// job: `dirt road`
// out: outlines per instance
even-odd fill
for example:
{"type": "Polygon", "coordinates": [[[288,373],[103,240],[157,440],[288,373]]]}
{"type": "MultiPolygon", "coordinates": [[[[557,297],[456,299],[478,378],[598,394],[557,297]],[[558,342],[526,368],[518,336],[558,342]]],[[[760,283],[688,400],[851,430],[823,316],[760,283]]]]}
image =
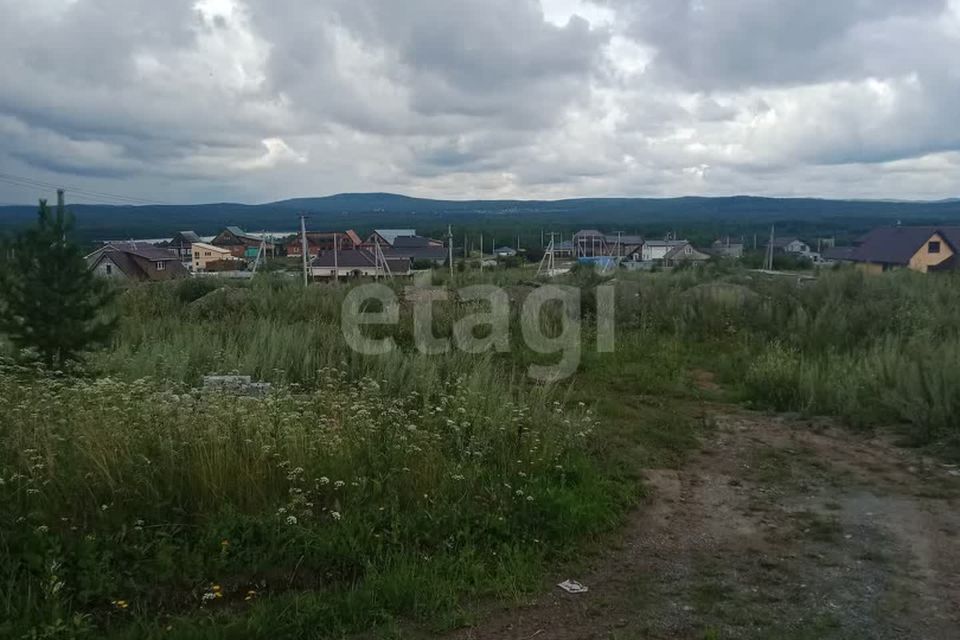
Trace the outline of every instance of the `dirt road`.
{"type": "Polygon", "coordinates": [[[553,582],[575,577],[591,589],[587,594],[569,595],[554,587],[523,607],[493,612],[478,626],[452,634],[456,640],[601,639],[666,638],[877,639],[956,640],[960,632],[960,471],[883,442],[829,427],[733,410],[716,415],[716,430],[684,469],[648,472],[649,504],[637,511],[619,547],[594,559],[580,575],[555,575],[553,582]]]}

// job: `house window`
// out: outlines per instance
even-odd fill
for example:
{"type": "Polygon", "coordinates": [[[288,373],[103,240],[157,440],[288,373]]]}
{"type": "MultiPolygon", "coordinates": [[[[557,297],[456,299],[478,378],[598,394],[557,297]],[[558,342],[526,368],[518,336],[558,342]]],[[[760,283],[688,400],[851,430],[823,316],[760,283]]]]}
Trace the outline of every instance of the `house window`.
{"type": "Polygon", "coordinates": [[[941,251],[941,242],[937,241],[930,241],[928,244],[928,253],[933,254],[939,254],[941,251]]]}
{"type": "Polygon", "coordinates": [[[112,273],[112,265],[108,264],[106,265],[105,266],[105,272],[107,275],[111,275],[112,273]]]}
{"type": "Polygon", "coordinates": [[[156,261],[156,269],[157,271],[161,271],[165,270],[165,262],[158,261],[157,263],[156,261]]]}

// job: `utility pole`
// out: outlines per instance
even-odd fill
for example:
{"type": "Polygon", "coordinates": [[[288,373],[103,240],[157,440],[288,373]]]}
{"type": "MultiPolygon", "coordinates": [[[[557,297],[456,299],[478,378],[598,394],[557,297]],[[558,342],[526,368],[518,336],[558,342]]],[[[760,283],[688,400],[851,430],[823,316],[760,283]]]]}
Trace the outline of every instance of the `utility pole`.
{"type": "Polygon", "coordinates": [[[261,261],[261,256],[265,261],[266,257],[266,233],[264,230],[261,234],[261,241],[255,261],[252,270],[252,275],[255,276],[261,261]]]}
{"type": "Polygon", "coordinates": [[[339,234],[336,232],[334,232],[334,282],[338,284],[339,280],[339,267],[338,263],[339,241],[339,234]]]}
{"type": "Polygon", "coordinates": [[[480,237],[480,255],[479,253],[480,261],[480,271],[482,274],[483,270],[483,235],[481,232],[480,237]]]}
{"type": "Polygon", "coordinates": [[[768,258],[768,270],[773,271],[774,257],[775,226],[771,225],[771,231],[767,254],[768,258]]]}
{"type": "MultiPolygon", "coordinates": [[[[57,191],[57,215],[59,219],[63,219],[65,216],[65,194],[64,189],[60,188],[57,191]]],[[[66,235],[65,231],[62,240],[66,241],[66,235]]]]}
{"type": "Polygon", "coordinates": [[[448,225],[448,232],[447,236],[448,246],[448,262],[451,279],[452,279],[454,274],[453,253],[453,238],[452,229],[451,225],[448,225]]]}
{"type": "Polygon", "coordinates": [[[301,243],[304,287],[308,286],[309,282],[308,263],[309,263],[308,250],[308,244],[306,234],[306,216],[301,214],[300,219],[301,243]]]}
{"type": "Polygon", "coordinates": [[[551,278],[554,274],[555,264],[554,252],[555,254],[555,232],[550,232],[550,242],[541,260],[537,273],[537,277],[539,277],[546,267],[547,276],[551,278]]]}

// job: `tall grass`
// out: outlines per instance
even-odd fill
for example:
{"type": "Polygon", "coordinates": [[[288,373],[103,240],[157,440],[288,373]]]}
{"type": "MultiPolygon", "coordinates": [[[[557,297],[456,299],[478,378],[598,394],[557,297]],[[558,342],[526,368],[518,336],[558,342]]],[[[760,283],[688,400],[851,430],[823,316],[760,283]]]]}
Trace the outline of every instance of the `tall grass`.
{"type": "Polygon", "coordinates": [[[875,276],[848,269],[824,272],[814,281],[799,281],[740,272],[716,273],[706,269],[646,278],[631,283],[636,301],[632,317],[623,318],[642,333],[672,337],[687,344],[694,343],[715,358],[711,365],[755,404],[779,410],[838,415],[857,426],[885,424],[906,425],[905,433],[918,444],[942,443],[954,446],[960,439],[960,277],[950,275],[927,275],[904,271],[875,276]]]}
{"type": "MultiPolygon", "coordinates": [[[[261,637],[267,630],[282,637],[332,637],[391,623],[396,617],[451,622],[464,596],[511,595],[536,585],[545,560],[559,556],[585,535],[606,529],[619,519],[635,494],[600,461],[595,418],[586,403],[571,402],[565,388],[534,385],[521,376],[526,354],[424,356],[414,350],[411,312],[405,305],[399,325],[378,330],[402,348],[383,357],[361,357],[348,348],[340,330],[340,307],[348,287],[301,287],[266,278],[254,284],[218,286],[202,280],[131,287],[118,297],[119,330],[110,349],[92,355],[87,378],[44,377],[12,366],[0,366],[0,604],[0,636],[261,637]],[[241,372],[276,384],[273,393],[258,399],[208,394],[198,389],[203,374],[241,372]]],[[[438,306],[434,331],[449,337],[454,321],[472,308],[453,301],[438,306]]],[[[519,285],[525,274],[500,274],[516,298],[530,289],[519,285]]]]}
{"type": "Polygon", "coordinates": [[[263,596],[306,587],[370,601],[362,609],[324,608],[326,635],[337,635],[395,615],[420,617],[436,612],[428,602],[446,592],[496,592],[495,579],[504,577],[499,558],[514,556],[519,564],[538,562],[548,548],[561,549],[581,535],[610,525],[620,511],[616,498],[587,456],[596,420],[584,410],[566,411],[546,393],[519,392],[495,377],[489,364],[420,394],[411,384],[402,395],[373,379],[353,380],[343,371],[324,369],[309,393],[288,386],[261,400],[212,395],[148,381],[19,379],[0,372],[0,540],[0,634],[16,636],[28,629],[54,629],[80,615],[81,628],[123,632],[123,621],[139,615],[159,625],[166,613],[222,611],[224,606],[256,607],[263,596]],[[414,597],[392,581],[414,580],[421,593],[414,597]],[[439,567],[448,573],[443,581],[428,579],[439,567]]]}

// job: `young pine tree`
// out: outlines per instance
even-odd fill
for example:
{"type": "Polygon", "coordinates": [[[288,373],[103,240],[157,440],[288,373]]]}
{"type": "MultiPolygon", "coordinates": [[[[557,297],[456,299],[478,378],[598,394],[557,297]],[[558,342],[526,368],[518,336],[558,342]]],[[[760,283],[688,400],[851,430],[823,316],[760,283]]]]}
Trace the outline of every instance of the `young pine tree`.
{"type": "Polygon", "coordinates": [[[60,368],[72,361],[79,361],[83,351],[109,338],[115,322],[104,317],[104,308],[112,296],[108,283],[98,278],[89,270],[80,247],[69,239],[73,221],[60,204],[52,217],[45,200],[41,199],[37,225],[17,234],[0,248],[0,330],[14,346],[32,352],[49,368],[60,368]]]}

